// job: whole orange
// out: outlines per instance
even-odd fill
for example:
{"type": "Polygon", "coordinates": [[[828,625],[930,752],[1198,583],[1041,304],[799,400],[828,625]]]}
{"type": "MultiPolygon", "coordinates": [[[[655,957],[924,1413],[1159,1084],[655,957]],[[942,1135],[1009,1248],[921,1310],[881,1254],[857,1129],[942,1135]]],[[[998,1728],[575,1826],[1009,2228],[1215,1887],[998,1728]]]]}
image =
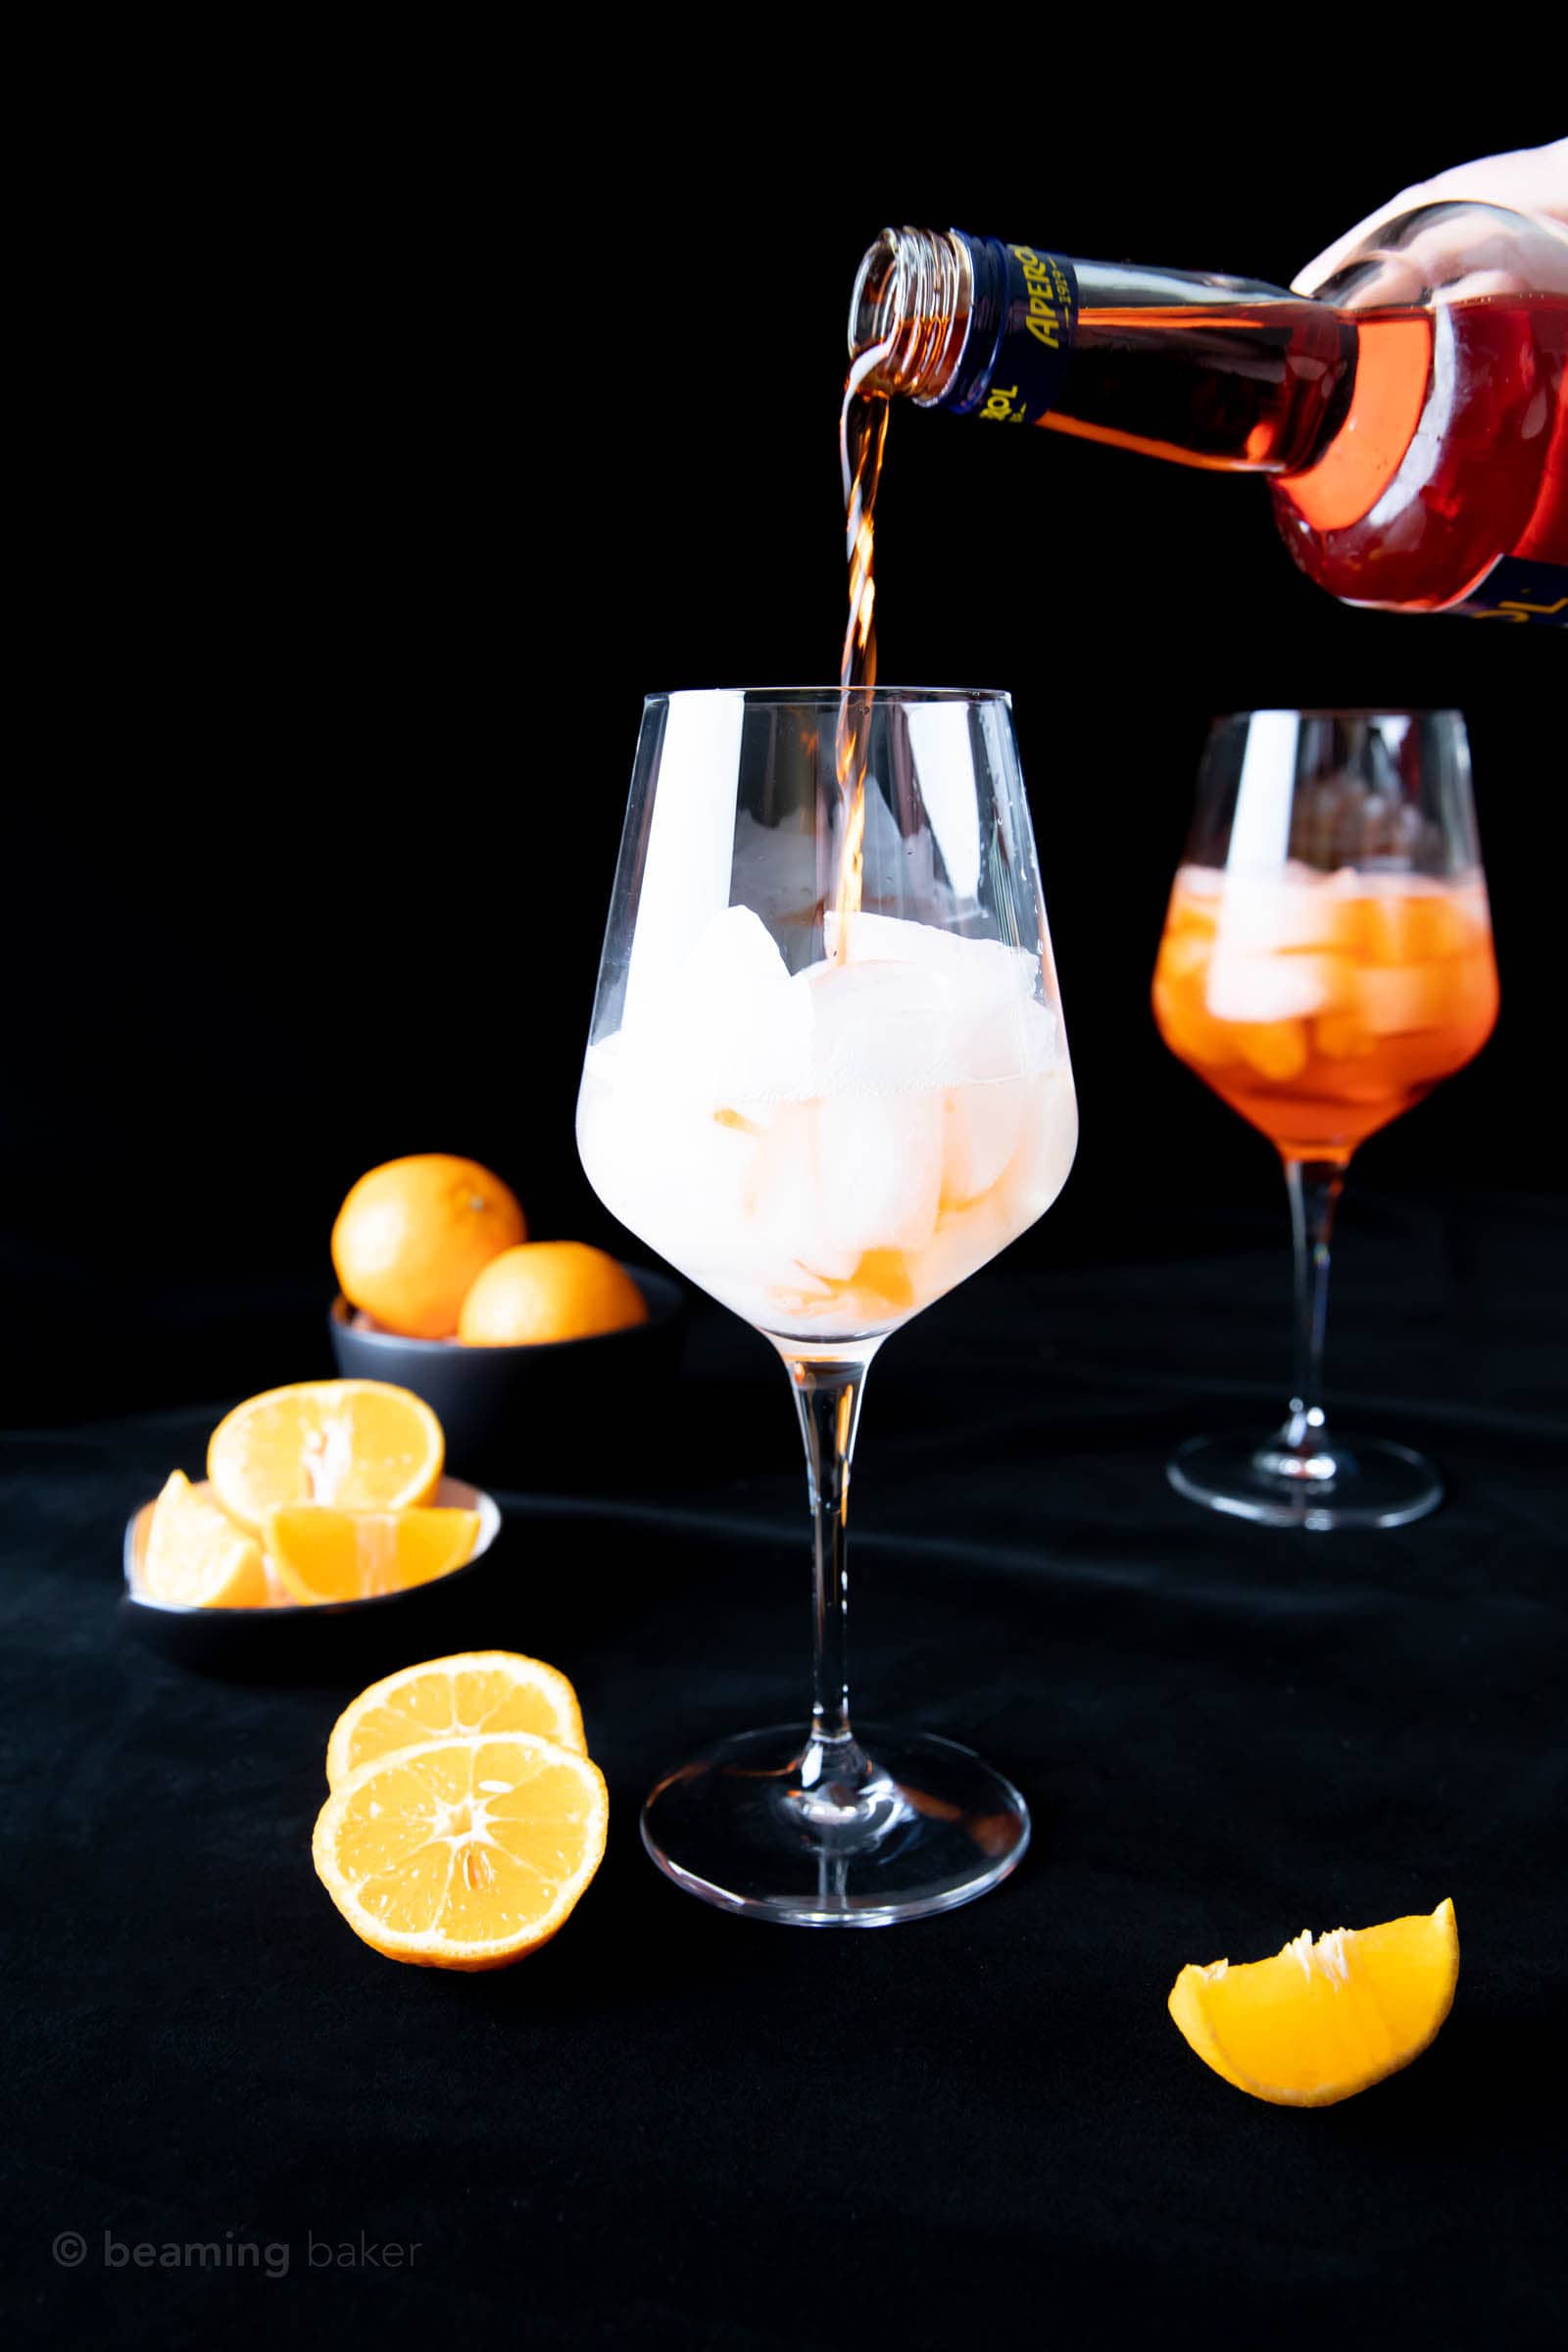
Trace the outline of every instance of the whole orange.
{"type": "Polygon", "coordinates": [[[389,1330],[410,1337],[443,1339],[456,1333],[462,1304],[477,1274],[501,1252],[526,1240],[526,1221],[515,1196],[493,1173],[469,1159],[432,1152],[400,1158],[371,1169],[352,1188],[339,1212],[330,1241],[333,1262],[345,1298],[389,1330]]]}
{"type": "Polygon", "coordinates": [[[495,1258],[478,1274],[462,1304],[458,1338],[472,1346],[497,1346],[545,1343],[603,1335],[647,1321],[648,1309],[640,1290],[614,1259],[596,1248],[572,1242],[544,1242],[510,1248],[495,1258]]]}

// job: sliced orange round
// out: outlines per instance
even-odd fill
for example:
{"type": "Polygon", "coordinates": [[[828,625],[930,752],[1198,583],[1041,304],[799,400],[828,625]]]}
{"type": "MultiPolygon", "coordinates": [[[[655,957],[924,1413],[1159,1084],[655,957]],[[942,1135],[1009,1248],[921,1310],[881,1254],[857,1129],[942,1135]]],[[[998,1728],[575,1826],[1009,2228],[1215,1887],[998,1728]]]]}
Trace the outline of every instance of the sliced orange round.
{"type": "Polygon", "coordinates": [[[260,1534],[268,1511],[286,1504],[314,1502],[360,1510],[395,1510],[428,1502],[444,1469],[444,1441],[438,1417],[422,1399],[398,1386],[366,1380],[332,1380],[292,1385],[259,1395],[238,1405],[215,1430],[209,1446],[208,1474],[219,1502],[238,1524],[260,1534]]]}
{"type": "Polygon", "coordinates": [[[1210,2068],[1238,2087],[1271,2103],[1315,2107],[1338,2103],[1401,2069],[1428,2047],[1449,2013],[1457,1981],[1459,1952],[1452,1901],[1445,1900],[1430,1916],[1414,1915],[1358,1931],[1337,1929],[1316,1938],[1306,1930],[1272,1958],[1232,1968],[1227,1961],[1183,1968],[1169,1997],[1169,2012],[1192,2048],[1210,2068]]]}
{"type": "Polygon", "coordinates": [[[511,1965],[552,1938],[568,1916],[598,1869],[606,1843],[609,1805],[603,1777],[586,1756],[527,1733],[434,1740],[359,1765],[329,1795],[318,1819],[313,1843],[314,1866],[336,1906],[359,1937],[385,1956],[419,1965],[473,1971],[511,1965]]]}
{"type": "Polygon", "coordinates": [[[472,1557],[480,1531],[479,1512],[461,1508],[414,1508],[398,1511],[351,1511],[328,1504],[288,1504],[270,1510],[264,1523],[266,1551],[290,1598],[303,1604],[374,1597],[439,1579],[472,1557]]]}
{"type": "Polygon", "coordinates": [[[491,1650],[463,1653],[405,1667],[369,1687],[351,1702],[334,1726],[326,1751],[326,1781],[333,1789],[358,1766],[433,1740],[525,1732],[586,1754],[586,1741],[576,1694],[568,1679],[552,1666],[517,1652],[491,1650]]]}
{"type": "Polygon", "coordinates": [[[173,1471],[154,1505],[140,1575],[141,1585],[150,1597],[186,1606],[224,1607],[259,1607],[268,1605],[270,1594],[261,1550],[253,1536],[235,1525],[203,1489],[193,1488],[183,1473],[173,1471]]]}

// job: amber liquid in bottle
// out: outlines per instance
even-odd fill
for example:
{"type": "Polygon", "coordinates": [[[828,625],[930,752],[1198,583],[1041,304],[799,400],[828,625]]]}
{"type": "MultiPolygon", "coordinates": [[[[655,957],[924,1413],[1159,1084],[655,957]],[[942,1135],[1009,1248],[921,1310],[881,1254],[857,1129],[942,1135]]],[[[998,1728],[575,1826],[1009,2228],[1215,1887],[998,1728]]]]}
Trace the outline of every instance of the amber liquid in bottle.
{"type": "Polygon", "coordinates": [[[1315,464],[1278,479],[1271,487],[1276,520],[1298,564],[1342,601],[1410,610],[1440,609],[1481,588],[1498,558],[1568,568],[1568,298],[1543,294],[1459,301],[1435,310],[1356,313],[1357,364],[1346,427],[1315,464]]]}

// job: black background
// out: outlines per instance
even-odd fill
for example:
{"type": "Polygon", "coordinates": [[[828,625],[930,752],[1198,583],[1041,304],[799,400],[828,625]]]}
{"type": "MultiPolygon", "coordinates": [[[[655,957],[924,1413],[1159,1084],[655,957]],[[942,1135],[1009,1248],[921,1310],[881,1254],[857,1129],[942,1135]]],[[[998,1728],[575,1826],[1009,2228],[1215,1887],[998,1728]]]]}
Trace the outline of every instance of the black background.
{"type": "MultiPolygon", "coordinates": [[[[1283,281],[1343,224],[1447,161],[1549,135],[1551,122],[1434,91],[1376,125],[1325,112],[1318,139],[1284,144],[1269,109],[1235,107],[1201,138],[1180,104],[1051,119],[1050,136],[1001,135],[986,109],[916,137],[886,101],[864,157],[813,107],[682,98],[666,76],[632,125],[599,121],[573,171],[473,82],[462,107],[296,102],[262,133],[230,97],[139,148],[86,240],[87,278],[110,324],[79,499],[53,547],[64,653],[39,777],[13,808],[4,1241],[13,1418],[262,1386],[318,1363],[332,1213],[365,1167],[412,1150],[472,1152],[512,1180],[538,1234],[618,1241],[575,1162],[571,1110],[643,693],[678,685],[819,680],[835,674],[845,594],[835,431],[848,296],[859,253],[885,220],[931,222],[1283,281]]],[[[1468,715],[1503,977],[1503,1020],[1482,1062],[1365,1152],[1351,1192],[1549,1188],[1559,1176],[1537,1110],[1555,1041],[1563,827],[1560,632],[1348,612],[1307,585],[1275,539],[1263,486],[902,409],[893,418],[877,543],[882,679],[1008,686],[1012,690],[1079,1082],[1084,1141],[1067,1195],[1018,1251],[1040,1264],[1178,1252],[1195,1202],[1273,1203],[1272,1155],[1163,1051],[1148,1015],[1147,981],[1210,714],[1251,703],[1456,703],[1468,715]]]]}
{"type": "MultiPolygon", "coordinates": [[[[863,53],[754,24],[759,47],[579,62],[404,49],[395,89],[374,58],[183,49],[154,106],[136,85],[62,272],[76,359],[41,356],[67,429],[35,469],[52,525],[36,570],[45,724],[10,808],[4,1250],[9,1417],[42,1426],[5,1436],[7,1580],[0,1593],[11,2129],[4,2294],[22,2330],[54,2342],[472,2338],[559,2345],[1310,2343],[1555,2344],[1562,2104],[1549,2071],[1561,1999],[1559,1204],[1554,1143],[1563,820],[1560,634],[1343,612],[1298,577],[1272,533],[1263,488],[906,412],[894,416],[878,541],[884,677],[1012,689],[1084,1109],[1078,1168],[1043,1225],[884,1351],[858,1458],[857,1671],[891,1709],[984,1745],[1027,1788],[1040,1843],[1010,1888],[947,1920],[868,1937],[779,1935],[719,1917],[662,1885],[637,1847],[636,1809],[654,1769],[705,1739],[794,1707],[805,1640],[800,1466],[776,1364],[731,1317],[699,1315],[662,1495],[512,1495],[492,1577],[465,1580],[423,1651],[509,1641],[571,1672],[612,1794],[609,1859],[571,1931],[524,1970],[451,1981],[381,1963],[344,1932],[304,1860],[330,1722],[381,1656],[292,1683],[206,1681],[138,1648],[113,1614],[122,1523],[240,1393],[322,1370],[331,1215],[364,1167],[409,1150],[470,1151],[514,1182],[539,1233],[617,1240],[576,1167],[571,1111],[642,695],[659,687],[830,677],[845,606],[835,432],[848,289],[884,220],[926,221],[1282,280],[1335,232],[1419,174],[1563,127],[1443,68],[1353,95],[1343,57],[1272,83],[1253,55],[1223,90],[1207,58],[1131,95],[1130,24],[1106,22],[1098,81],[1061,69],[1044,40],[952,26],[911,108],[863,53]],[[1271,702],[1459,704],[1470,719],[1505,1001],[1487,1054],[1356,1161],[1334,1319],[1339,1392],[1442,1459],[1450,1504],[1412,1531],[1322,1545],[1208,1519],[1167,1493],[1159,1463],[1194,1427],[1268,1408],[1284,1375],[1285,1217],[1269,1151],[1163,1052],[1147,983],[1209,715],[1271,702]],[[1179,1962],[1431,1905],[1451,1892],[1465,1948],[1458,2011],[1435,2050],[1395,2082],[1322,2116],[1244,2100],[1179,2046],[1161,2003],[1179,1962]],[[101,2236],[289,2242],[291,2283],[106,2269],[101,2236]],[[305,2246],[356,2236],[425,2244],[416,2278],[311,2274],[305,2246]]],[[[74,121],[50,196],[63,215],[83,146],[74,121]]]]}

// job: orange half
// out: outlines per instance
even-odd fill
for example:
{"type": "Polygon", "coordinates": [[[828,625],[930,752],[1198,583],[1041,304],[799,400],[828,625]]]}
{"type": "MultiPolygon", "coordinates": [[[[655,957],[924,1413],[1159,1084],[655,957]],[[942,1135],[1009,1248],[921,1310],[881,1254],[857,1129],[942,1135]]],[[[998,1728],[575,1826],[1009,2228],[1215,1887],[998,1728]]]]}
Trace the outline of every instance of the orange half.
{"type": "Polygon", "coordinates": [[[361,1765],[408,1747],[437,1740],[525,1732],[585,1754],[586,1740],[576,1693],[566,1677],[551,1666],[520,1653],[491,1650],[464,1653],[410,1665],[370,1686],[350,1703],[333,1728],[326,1753],[326,1781],[333,1789],[361,1765]]]}
{"type": "Polygon", "coordinates": [[[603,1778],[588,1757],[527,1733],[432,1741],[367,1762],[330,1793],[318,1819],[313,1843],[314,1867],[355,1935],[385,1956],[417,1965],[471,1971],[508,1966],[551,1939],[567,1918],[600,1865],[607,1838],[608,1800],[603,1778]]]}
{"type": "Polygon", "coordinates": [[[1210,2068],[1236,2086],[1270,2103],[1319,2107],[1339,2102],[1401,2070],[1430,2045],[1449,2013],[1457,1981],[1459,1954],[1453,1906],[1446,1898],[1430,1916],[1412,1915],[1358,1931],[1338,1929],[1316,1938],[1306,1930],[1272,1958],[1232,1968],[1227,1961],[1183,1968],[1169,1996],[1169,2013],[1192,2048],[1210,2068]]]}
{"type": "Polygon", "coordinates": [[[249,1398],[225,1417],[209,1441],[208,1475],[220,1504],[239,1524],[259,1534],[269,1511],[281,1505],[316,1502],[352,1510],[395,1510],[427,1502],[444,1467],[444,1441],[438,1417],[422,1399],[398,1386],[366,1380],[331,1380],[291,1385],[249,1398]]]}

